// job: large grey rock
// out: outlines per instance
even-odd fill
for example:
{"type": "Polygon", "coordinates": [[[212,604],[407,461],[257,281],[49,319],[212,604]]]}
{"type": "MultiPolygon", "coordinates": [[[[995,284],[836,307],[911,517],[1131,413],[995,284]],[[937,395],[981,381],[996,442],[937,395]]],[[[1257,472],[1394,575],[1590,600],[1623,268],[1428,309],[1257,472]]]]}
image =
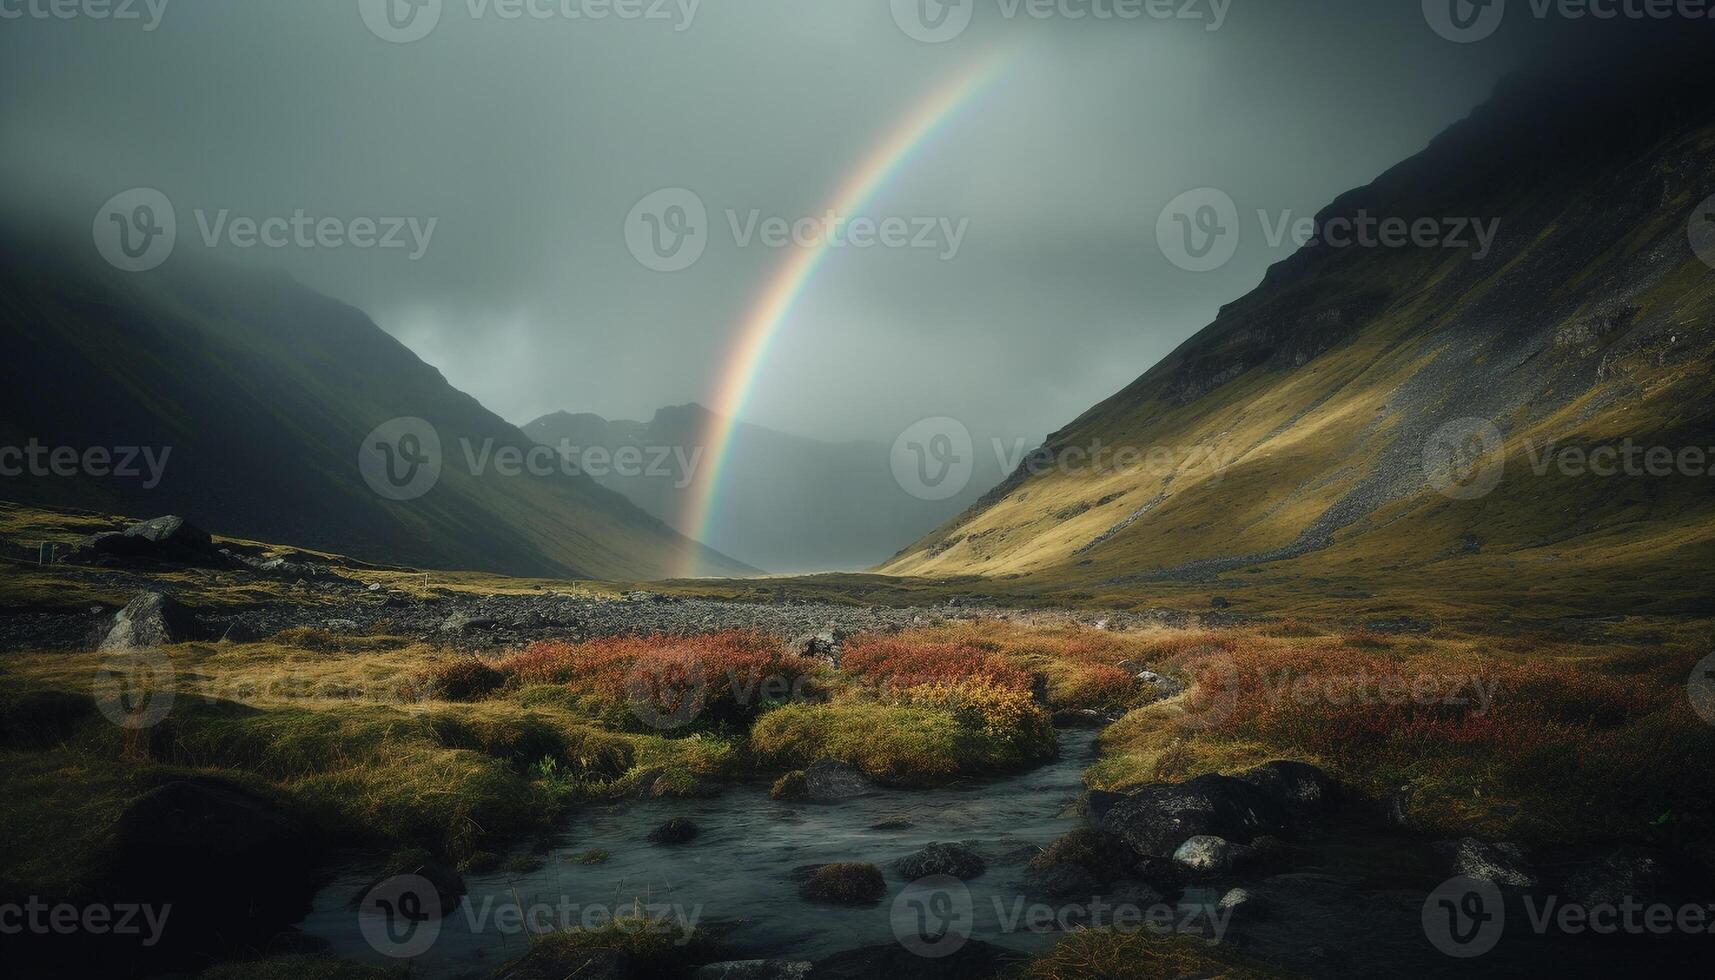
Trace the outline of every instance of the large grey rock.
{"type": "Polygon", "coordinates": [[[1180,845],[1173,853],[1172,860],[1183,869],[1200,874],[1223,874],[1230,871],[1244,859],[1248,849],[1216,836],[1203,835],[1190,838],[1180,845]]]}
{"type": "Polygon", "coordinates": [[[1141,856],[1169,857],[1189,838],[1211,836],[1245,844],[1260,836],[1279,834],[1287,822],[1286,806],[1275,792],[1266,791],[1243,779],[1217,775],[1207,775],[1180,783],[1149,784],[1107,807],[1099,825],[1119,837],[1141,856]]]}
{"type": "Polygon", "coordinates": [[[1517,845],[1508,843],[1489,844],[1471,837],[1467,837],[1439,845],[1439,849],[1448,857],[1451,874],[1464,877],[1524,888],[1535,887],[1538,879],[1529,871],[1525,853],[1517,845]]]}
{"type": "Polygon", "coordinates": [[[74,553],[76,558],[112,559],[187,563],[208,561],[216,557],[209,533],[176,516],[164,516],[130,525],[122,531],[101,533],[85,539],[74,553]]]}
{"type": "Polygon", "coordinates": [[[120,611],[99,646],[101,653],[122,653],[151,650],[164,645],[185,641],[193,636],[195,625],[194,618],[188,609],[168,596],[154,592],[145,592],[137,595],[120,611]]]}

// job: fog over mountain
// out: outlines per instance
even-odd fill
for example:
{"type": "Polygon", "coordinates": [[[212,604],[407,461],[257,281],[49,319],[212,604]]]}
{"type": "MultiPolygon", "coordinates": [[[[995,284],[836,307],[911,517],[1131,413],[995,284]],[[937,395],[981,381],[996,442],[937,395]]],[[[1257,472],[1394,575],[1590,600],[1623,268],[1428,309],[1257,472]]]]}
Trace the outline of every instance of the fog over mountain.
{"type": "Polygon", "coordinates": [[[1006,52],[996,77],[913,153],[873,199],[874,215],[970,222],[956,257],[915,249],[837,250],[795,308],[760,372],[743,421],[820,440],[889,442],[916,419],[944,415],[962,419],[979,439],[1036,440],[1137,376],[1292,250],[1251,227],[1235,259],[1217,273],[1188,274],[1162,258],[1152,233],[1164,205],[1190,187],[1221,186],[1244,209],[1307,215],[1414,151],[1476,104],[1507,69],[1549,47],[1563,26],[1516,15],[1483,44],[1449,44],[1427,27],[1416,2],[1230,3],[1190,3],[1173,19],[1038,19],[984,2],[960,38],[931,46],[905,36],[883,3],[804,4],[798,0],[716,0],[668,7],[669,20],[502,17],[497,6],[447,2],[432,33],[412,43],[390,44],[367,29],[354,0],[297,0],[289,5],[173,0],[151,31],[148,21],[12,19],[0,31],[0,124],[8,136],[0,201],[49,211],[80,235],[106,199],[133,186],[159,188],[177,208],[181,248],[288,270],[311,288],[355,305],[488,408],[517,425],[558,410],[643,419],[665,404],[711,404],[749,308],[789,255],[733,236],[732,222],[821,214],[855,165],[947,80],[996,48],[1006,52]],[[628,252],[621,228],[636,201],[666,186],[693,189],[708,206],[711,241],[697,265],[669,275],[646,269],[628,252]],[[233,223],[301,212],[309,219],[415,218],[400,248],[234,246],[233,223]]]}

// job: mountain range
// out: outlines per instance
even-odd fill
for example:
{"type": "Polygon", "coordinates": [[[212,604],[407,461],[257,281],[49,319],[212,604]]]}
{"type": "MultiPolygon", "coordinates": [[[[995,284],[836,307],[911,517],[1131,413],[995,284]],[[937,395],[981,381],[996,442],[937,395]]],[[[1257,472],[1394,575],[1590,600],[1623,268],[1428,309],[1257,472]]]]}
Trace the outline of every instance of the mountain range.
{"type": "MultiPolygon", "coordinates": [[[[706,527],[706,545],[773,574],[863,569],[883,561],[903,543],[913,540],[973,503],[983,490],[1005,474],[979,453],[966,491],[945,501],[928,501],[910,495],[894,480],[889,446],[875,441],[826,442],[740,422],[730,439],[716,518],[706,527]]],[[[570,451],[583,460],[594,447],[602,452],[583,470],[648,513],[690,535],[686,514],[692,495],[690,476],[712,463],[705,448],[706,434],[725,422],[695,403],[658,410],[648,422],[607,420],[595,414],[552,413],[523,426],[524,433],[541,444],[570,451]],[[637,451],[621,473],[612,456],[626,446],[637,451]]]]}
{"type": "Polygon", "coordinates": [[[750,568],[688,540],[591,479],[553,466],[509,466],[534,446],[524,434],[468,396],[356,309],[307,289],[285,275],[178,258],[152,271],[127,275],[23,222],[0,227],[0,333],[8,355],[0,360],[0,445],[19,451],[0,457],[0,489],[9,500],[146,516],[176,512],[217,534],[300,545],[378,561],[532,576],[634,580],[663,578],[692,566],[711,574],[746,575],[750,568]],[[393,487],[381,477],[389,463],[400,477],[424,475],[415,486],[393,487]]]}
{"type": "Polygon", "coordinates": [[[1316,217],[1317,234],[1206,327],[1130,385],[1066,425],[984,499],[882,564],[890,575],[1018,577],[1056,590],[1123,597],[1195,582],[1218,594],[1300,588],[1352,599],[1386,593],[1493,599],[1536,610],[1709,609],[1699,582],[1715,552],[1715,391],[1709,383],[1715,352],[1715,108],[1707,98],[1711,62],[1700,55],[1509,78],[1488,102],[1373,183],[1342,195],[1316,217]],[[1456,224],[1494,229],[1491,243],[1440,241],[1456,224]],[[1411,231],[1403,244],[1374,234],[1390,218],[1411,231]],[[1329,230],[1372,227],[1368,245],[1329,230]],[[1097,446],[1111,450],[1103,464],[1089,462],[1097,446]]]}

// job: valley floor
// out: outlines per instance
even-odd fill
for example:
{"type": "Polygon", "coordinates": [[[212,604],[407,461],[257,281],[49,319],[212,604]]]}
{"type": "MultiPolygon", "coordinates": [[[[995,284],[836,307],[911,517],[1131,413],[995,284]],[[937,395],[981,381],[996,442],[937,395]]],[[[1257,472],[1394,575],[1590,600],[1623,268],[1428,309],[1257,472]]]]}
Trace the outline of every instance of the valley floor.
{"type": "MultiPolygon", "coordinates": [[[[205,976],[391,976],[385,955],[343,961],[298,924],[329,881],[416,875],[449,904],[544,866],[609,860],[585,839],[643,839],[645,814],[711,821],[719,797],[777,801],[779,818],[833,826],[853,798],[881,799],[911,815],[923,842],[957,837],[958,825],[935,793],[966,787],[971,800],[1024,792],[1009,781],[1054,759],[1069,729],[1097,731],[1078,794],[1032,798],[1028,810],[1072,826],[1061,839],[967,840],[972,856],[937,852],[915,870],[973,877],[1058,910],[1123,895],[1142,907],[1224,909],[1231,928],[1136,929],[1072,917],[1058,942],[1027,950],[975,941],[945,960],[912,956],[898,943],[821,958],[816,975],[1220,976],[1365,974],[1384,961],[1417,974],[1469,971],[1471,964],[1438,951],[1425,918],[1436,883],[1459,875],[1491,882],[1507,899],[1599,903],[1611,897],[1688,909],[1715,897],[1715,786],[1706,777],[1715,738],[1707,621],[1619,618],[1485,631],[1404,617],[1374,623],[1192,611],[1013,608],[968,599],[896,606],[828,595],[829,583],[765,582],[745,601],[351,566],[291,583],[232,569],[35,566],[6,564],[0,646],[0,903],[172,905],[159,945],[43,933],[11,946],[21,976],[71,961],[136,973],[203,970],[205,976]],[[146,589],[167,595],[169,643],[108,648],[115,609],[146,589]],[[1166,838],[1147,800],[1201,792],[1166,838]],[[1277,759],[1303,763],[1310,783],[1250,775],[1277,759]]],[[[790,950],[729,945],[731,922],[667,938],[642,895],[628,915],[519,944],[497,976],[561,976],[597,963],[611,975],[677,975],[747,954],[792,958],[790,950]]],[[[1476,966],[1551,961],[1571,974],[1707,955],[1709,935],[1517,936],[1476,966]]],[[[809,903],[857,901],[855,915],[886,917],[918,879],[895,866],[878,831],[852,843],[842,891],[821,895],[817,868],[754,889],[803,889],[809,903]]],[[[722,825],[686,829],[660,826],[663,872],[734,846],[722,825]]]]}

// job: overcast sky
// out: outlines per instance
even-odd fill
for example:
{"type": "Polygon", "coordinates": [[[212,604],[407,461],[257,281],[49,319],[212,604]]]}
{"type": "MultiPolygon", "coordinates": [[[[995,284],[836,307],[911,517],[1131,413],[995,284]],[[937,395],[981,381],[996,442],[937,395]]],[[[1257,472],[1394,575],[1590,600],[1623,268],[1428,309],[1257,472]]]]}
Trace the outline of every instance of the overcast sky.
{"type": "MultiPolygon", "coordinates": [[[[206,249],[195,215],[411,218],[436,224],[426,250],[218,246],[237,261],[283,266],[310,286],[353,303],[496,412],[519,424],[558,409],[646,419],[658,406],[712,399],[716,374],[755,296],[789,254],[733,238],[726,212],[795,218],[821,213],[848,171],[947,79],[997,48],[1008,52],[998,76],[901,169],[867,214],[967,222],[959,249],[842,249],[833,254],[778,341],[757,386],[749,421],[815,437],[887,440],[922,416],[958,416],[981,433],[1039,438],[1132,380],[1247,289],[1291,246],[1271,248],[1250,216],[1236,257],[1217,272],[1189,273],[1169,262],[1156,243],[1157,216],[1182,191],[1209,185],[1230,193],[1241,212],[1307,215],[1416,150],[1478,103],[1499,76],[1539,42],[1540,26],[1518,15],[1483,43],[1451,44],[1429,28],[1418,0],[1232,0],[1217,31],[1211,0],[1190,0],[1195,19],[1008,18],[1011,0],[974,0],[974,21],[955,39],[931,45],[907,35],[887,0],[702,0],[687,24],[685,0],[660,5],[668,19],[566,18],[546,0],[547,19],[500,17],[505,0],[447,0],[432,33],[394,44],[366,26],[358,0],[169,0],[153,30],[143,21],[0,19],[0,125],[5,133],[4,194],[59,203],[84,228],[109,196],[132,187],[159,188],[175,206],[181,249],[206,249]],[[693,189],[710,211],[707,251],[685,272],[656,272],[634,258],[623,231],[634,203],[668,186],[693,189]]],[[[0,0],[12,11],[46,0],[0,0]]]]}

